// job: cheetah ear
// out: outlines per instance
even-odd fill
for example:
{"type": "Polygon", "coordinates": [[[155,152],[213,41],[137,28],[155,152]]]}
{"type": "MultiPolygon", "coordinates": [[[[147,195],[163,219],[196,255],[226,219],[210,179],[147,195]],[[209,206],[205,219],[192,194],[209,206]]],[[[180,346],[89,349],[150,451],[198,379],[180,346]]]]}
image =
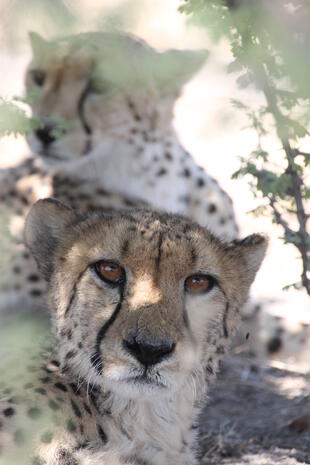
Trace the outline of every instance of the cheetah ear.
{"type": "Polygon", "coordinates": [[[241,240],[236,240],[232,242],[232,252],[240,270],[240,284],[244,286],[246,292],[247,292],[253,281],[266,253],[268,244],[268,240],[266,236],[258,234],[253,234],[241,240]]]}
{"type": "Polygon", "coordinates": [[[39,201],[34,204],[27,216],[25,224],[24,237],[25,241],[37,263],[39,268],[42,273],[44,278],[48,280],[53,270],[53,263],[55,251],[68,226],[73,225],[78,219],[78,215],[71,208],[52,198],[48,198],[39,201]]]}
{"type": "Polygon", "coordinates": [[[184,84],[189,81],[194,74],[199,70],[206,61],[209,55],[209,52],[205,50],[174,50],[172,49],[160,54],[160,64],[158,68],[159,78],[160,84],[164,86],[164,91],[175,91],[179,92],[184,84]]]}
{"type": "Polygon", "coordinates": [[[32,31],[30,32],[29,33],[29,37],[30,43],[34,58],[40,58],[44,54],[51,49],[51,44],[41,36],[37,33],[32,31]]]}

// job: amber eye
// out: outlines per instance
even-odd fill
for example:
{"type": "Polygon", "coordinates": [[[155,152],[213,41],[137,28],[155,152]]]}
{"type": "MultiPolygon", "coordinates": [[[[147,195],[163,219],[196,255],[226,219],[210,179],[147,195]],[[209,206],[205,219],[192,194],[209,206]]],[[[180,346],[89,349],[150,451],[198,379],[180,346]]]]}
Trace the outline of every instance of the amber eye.
{"type": "Polygon", "coordinates": [[[36,69],[31,71],[31,75],[32,79],[36,85],[41,86],[43,86],[46,78],[46,72],[42,70],[38,69],[36,69]]]}
{"type": "Polygon", "coordinates": [[[184,288],[185,286],[185,291],[192,294],[202,294],[207,292],[211,290],[213,287],[215,283],[215,279],[212,277],[208,275],[198,274],[194,274],[196,275],[189,276],[185,281],[184,288]]]}
{"type": "Polygon", "coordinates": [[[115,285],[119,284],[123,281],[124,277],[124,271],[117,263],[109,261],[102,260],[94,264],[97,275],[104,281],[110,284],[115,284],[115,285]]]}

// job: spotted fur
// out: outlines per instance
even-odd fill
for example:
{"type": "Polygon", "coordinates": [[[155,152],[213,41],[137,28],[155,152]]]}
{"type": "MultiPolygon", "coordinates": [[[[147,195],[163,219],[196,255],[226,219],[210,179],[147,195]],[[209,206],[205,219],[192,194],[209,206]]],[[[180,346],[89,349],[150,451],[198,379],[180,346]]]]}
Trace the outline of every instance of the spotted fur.
{"type": "Polygon", "coordinates": [[[56,200],[46,199],[35,204],[26,221],[25,240],[39,266],[40,271],[48,282],[48,298],[50,311],[53,315],[55,333],[54,352],[50,359],[35,364],[34,370],[36,380],[29,386],[23,386],[21,399],[14,401],[12,389],[2,396],[0,411],[0,445],[3,453],[20,448],[28,430],[22,429],[18,424],[37,424],[42,416],[47,422],[33,433],[33,463],[48,465],[189,465],[197,463],[195,457],[196,444],[194,424],[205,399],[208,387],[218,368],[218,364],[239,321],[239,308],[246,300],[249,289],[265,253],[267,239],[256,234],[244,240],[228,243],[222,242],[201,226],[179,216],[143,210],[135,210],[110,213],[79,214],[56,200]],[[103,259],[115,262],[122,270],[122,279],[113,285],[101,279],[95,265],[103,259]],[[213,284],[204,293],[191,295],[185,285],[185,279],[198,273],[206,275],[213,284]],[[142,359],[132,349],[134,345],[148,352],[151,359],[142,359]]]}
{"type": "Polygon", "coordinates": [[[28,139],[34,154],[38,155],[46,166],[57,167],[72,173],[82,173],[85,178],[98,179],[106,189],[120,192],[125,195],[141,199],[156,208],[185,215],[209,229],[218,236],[230,240],[237,237],[238,232],[231,200],[214,179],[207,174],[182,147],[173,127],[173,110],[175,101],[181,91],[183,85],[203,64],[207,55],[205,51],[183,51],[169,50],[163,53],[159,53],[142,41],[131,36],[113,33],[89,33],[62,38],[48,42],[36,34],[31,36],[33,55],[26,77],[26,86],[29,92],[38,91],[40,96],[32,103],[33,115],[43,120],[45,127],[31,133],[28,139]],[[59,125],[58,118],[75,124],[65,130],[61,139],[53,136],[59,125]],[[38,72],[44,76],[43,81],[37,79],[38,72]]]}

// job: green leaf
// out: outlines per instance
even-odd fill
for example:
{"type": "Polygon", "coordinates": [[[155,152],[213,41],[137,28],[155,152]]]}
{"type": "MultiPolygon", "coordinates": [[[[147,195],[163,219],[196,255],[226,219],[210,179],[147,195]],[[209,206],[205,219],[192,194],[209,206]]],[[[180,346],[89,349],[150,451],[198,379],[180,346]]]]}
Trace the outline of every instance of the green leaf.
{"type": "Polygon", "coordinates": [[[12,134],[16,136],[19,134],[24,135],[41,126],[39,119],[28,117],[25,111],[23,110],[14,103],[6,101],[0,98],[0,137],[6,136],[12,134]]]}

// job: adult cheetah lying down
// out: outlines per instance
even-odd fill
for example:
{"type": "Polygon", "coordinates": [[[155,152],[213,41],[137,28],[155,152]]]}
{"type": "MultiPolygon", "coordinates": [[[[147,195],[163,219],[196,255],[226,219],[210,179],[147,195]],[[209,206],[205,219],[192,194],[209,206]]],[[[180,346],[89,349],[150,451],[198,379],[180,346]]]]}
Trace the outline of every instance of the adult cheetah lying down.
{"type": "Polygon", "coordinates": [[[4,208],[9,218],[10,230],[17,245],[12,251],[13,256],[0,279],[0,308],[27,299],[30,307],[38,304],[45,287],[31,259],[23,247],[21,236],[25,216],[33,203],[41,198],[54,197],[83,211],[138,205],[145,202],[154,208],[183,214],[209,228],[213,233],[228,240],[236,239],[238,233],[231,200],[214,179],[201,169],[181,145],[173,126],[173,107],[182,87],[207,59],[204,51],[170,50],[161,54],[139,39],[126,34],[93,32],[75,35],[47,41],[35,33],[31,33],[32,57],[26,72],[26,89],[29,95],[37,95],[31,102],[32,115],[42,121],[43,127],[29,134],[28,139],[33,157],[14,169],[0,171],[0,209],[4,208]],[[60,120],[66,123],[65,130],[60,124],[60,120]],[[61,138],[56,137],[55,133],[63,133],[61,138]]]}
{"type": "MultiPolygon", "coordinates": [[[[41,426],[33,439],[33,464],[56,465],[195,465],[195,424],[210,382],[214,378],[219,362],[239,321],[239,308],[246,300],[250,286],[265,254],[267,240],[259,235],[252,235],[243,240],[226,243],[219,240],[204,228],[180,216],[135,209],[130,211],[81,215],[53,198],[36,202],[26,220],[25,235],[26,242],[39,266],[40,272],[48,283],[48,301],[54,324],[55,349],[48,361],[43,360],[32,368],[34,381],[22,388],[18,399],[13,394],[18,387],[6,386],[0,398],[0,448],[4,455],[17,448],[36,423],[41,426]],[[44,416],[48,419],[44,425],[38,423],[44,416]]],[[[22,463],[26,465],[27,460],[24,455],[22,463]]]]}

